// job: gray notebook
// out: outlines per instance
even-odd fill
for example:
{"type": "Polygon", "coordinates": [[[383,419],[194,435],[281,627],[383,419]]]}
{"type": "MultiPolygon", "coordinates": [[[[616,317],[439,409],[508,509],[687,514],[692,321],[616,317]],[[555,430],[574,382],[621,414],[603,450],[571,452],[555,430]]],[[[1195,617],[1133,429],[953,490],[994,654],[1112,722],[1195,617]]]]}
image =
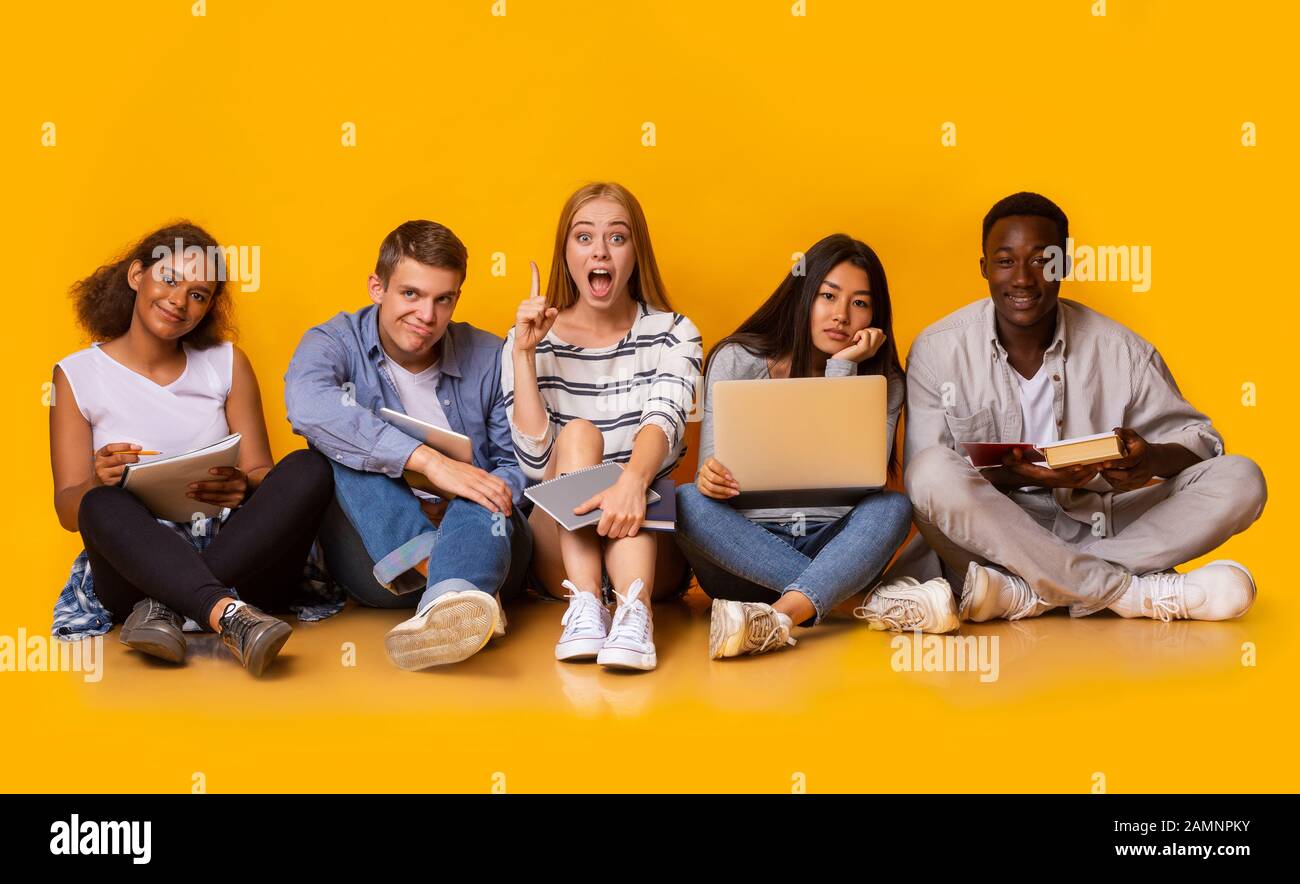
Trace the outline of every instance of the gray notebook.
{"type": "Polygon", "coordinates": [[[208,471],[214,467],[232,467],[238,464],[241,436],[238,432],[210,444],[191,451],[126,465],[119,485],[137,496],[155,517],[175,522],[189,522],[196,516],[211,517],[219,515],[223,508],[218,505],[204,503],[188,497],[188,486],[191,482],[217,479],[208,471]]]}
{"type": "MultiPolygon", "coordinates": [[[[570,531],[597,524],[603,513],[599,508],[582,515],[575,515],[572,511],[591,497],[615,484],[623,472],[622,464],[610,462],[569,473],[526,489],[525,495],[563,527],[570,531]]],[[[660,495],[652,489],[647,491],[647,504],[654,504],[660,500],[660,495]]]]}

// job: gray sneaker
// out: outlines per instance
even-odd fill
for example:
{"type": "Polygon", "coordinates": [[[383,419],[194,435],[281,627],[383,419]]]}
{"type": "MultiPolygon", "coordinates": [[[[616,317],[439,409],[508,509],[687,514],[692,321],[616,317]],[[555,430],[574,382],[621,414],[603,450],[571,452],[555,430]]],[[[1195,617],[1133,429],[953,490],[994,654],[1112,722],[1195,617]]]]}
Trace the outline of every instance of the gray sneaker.
{"type": "Polygon", "coordinates": [[[230,604],[218,622],[223,643],[248,671],[255,676],[260,676],[274,659],[290,636],[292,630],[289,624],[269,615],[250,605],[245,604],[231,610],[230,604]]]}
{"type": "Polygon", "coordinates": [[[179,614],[155,599],[145,598],[136,603],[121,628],[120,641],[135,649],[173,663],[183,662],[186,654],[186,642],[182,631],[183,619],[179,614]]]}

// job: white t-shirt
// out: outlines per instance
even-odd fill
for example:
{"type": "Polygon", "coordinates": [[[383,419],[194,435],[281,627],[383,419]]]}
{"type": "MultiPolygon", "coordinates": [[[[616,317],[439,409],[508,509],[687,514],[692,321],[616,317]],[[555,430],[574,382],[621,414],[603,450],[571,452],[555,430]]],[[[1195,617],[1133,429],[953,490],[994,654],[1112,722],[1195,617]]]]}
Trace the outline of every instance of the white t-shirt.
{"type": "MultiPolygon", "coordinates": [[[[438,394],[437,388],[440,377],[440,370],[438,362],[419,372],[411,373],[391,359],[386,359],[386,364],[397,388],[404,411],[410,416],[445,429],[451,430],[438,394]]],[[[438,500],[437,496],[412,488],[412,492],[421,499],[438,500]]]]}
{"type": "Polygon", "coordinates": [[[1043,364],[1033,378],[1027,379],[1012,369],[1020,388],[1020,399],[1024,428],[1022,439],[1037,445],[1059,441],[1058,429],[1054,409],[1052,384],[1049,369],[1043,364]]]}
{"type": "Polygon", "coordinates": [[[94,450],[110,443],[132,443],[172,456],[219,440],[230,434],[224,407],[232,385],[233,347],[227,342],[199,350],[183,344],[187,364],[178,379],[163,386],[123,365],[102,351],[98,342],[59,361],[81,413],[91,425],[94,450]]]}

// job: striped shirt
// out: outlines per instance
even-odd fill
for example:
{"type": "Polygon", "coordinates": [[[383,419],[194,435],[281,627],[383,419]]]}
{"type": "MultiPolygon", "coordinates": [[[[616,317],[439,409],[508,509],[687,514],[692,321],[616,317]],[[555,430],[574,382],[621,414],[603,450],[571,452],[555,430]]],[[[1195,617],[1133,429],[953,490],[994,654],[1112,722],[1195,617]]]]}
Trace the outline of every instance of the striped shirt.
{"type": "Polygon", "coordinates": [[[685,426],[695,404],[702,366],[703,351],[701,333],[687,317],[640,304],[636,319],[626,336],[611,347],[589,348],[573,346],[556,337],[553,328],[535,349],[537,383],[550,420],[541,436],[527,436],[514,424],[513,329],[508,334],[503,349],[501,386],[513,441],[523,473],[531,480],[541,480],[550,459],[556,433],[573,419],[589,420],[603,433],[605,462],[629,462],[635,437],[644,425],[658,426],[668,439],[668,453],[657,476],[668,475],[684,455],[685,426]]]}

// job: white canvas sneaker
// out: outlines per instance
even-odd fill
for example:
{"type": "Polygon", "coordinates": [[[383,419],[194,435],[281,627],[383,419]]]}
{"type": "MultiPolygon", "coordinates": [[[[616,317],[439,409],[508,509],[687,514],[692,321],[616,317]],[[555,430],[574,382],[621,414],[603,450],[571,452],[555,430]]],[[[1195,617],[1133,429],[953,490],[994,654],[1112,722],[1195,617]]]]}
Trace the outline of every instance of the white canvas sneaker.
{"type": "Polygon", "coordinates": [[[912,577],[905,577],[886,585],[880,585],[870,593],[862,604],[854,610],[854,616],[867,621],[871,629],[899,632],[917,630],[927,633],[943,634],[958,631],[960,624],[957,606],[950,585],[946,579],[938,577],[923,583],[912,577]]]}
{"type": "Polygon", "coordinates": [[[581,591],[570,581],[566,580],[561,585],[569,591],[569,606],[561,621],[563,630],[555,649],[556,660],[565,661],[590,660],[596,658],[604,645],[610,629],[611,615],[607,608],[594,594],[581,591]]]}
{"type": "Polygon", "coordinates": [[[656,650],[653,640],[653,628],[649,610],[640,597],[643,593],[644,583],[639,577],[630,587],[626,596],[616,593],[620,603],[614,615],[609,634],[597,656],[597,663],[612,668],[642,670],[653,670],[657,664],[656,650]]]}
{"type": "Polygon", "coordinates": [[[1215,620],[1233,619],[1244,615],[1254,603],[1256,587],[1253,577],[1245,566],[1231,560],[1217,560],[1184,574],[1163,572],[1140,576],[1134,575],[1123,595],[1109,609],[1126,618],[1146,617],[1167,622],[1178,619],[1215,620]]]}

